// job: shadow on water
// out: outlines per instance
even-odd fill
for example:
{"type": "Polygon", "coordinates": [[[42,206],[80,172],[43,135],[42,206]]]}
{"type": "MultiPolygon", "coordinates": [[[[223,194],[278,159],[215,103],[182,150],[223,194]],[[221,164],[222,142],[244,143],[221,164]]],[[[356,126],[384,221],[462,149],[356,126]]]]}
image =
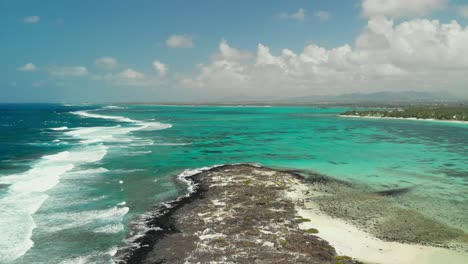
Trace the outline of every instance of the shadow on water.
{"type": "Polygon", "coordinates": [[[409,192],[415,188],[415,186],[411,186],[413,187],[398,188],[390,189],[387,190],[374,192],[375,194],[385,196],[397,196],[405,194],[409,192]]]}
{"type": "MultiPolygon", "coordinates": [[[[315,172],[306,170],[288,169],[279,170],[285,172],[286,172],[306,182],[311,183],[318,183],[325,184],[333,182],[338,183],[344,186],[353,187],[357,187],[353,183],[334,178],[319,174],[315,172]]],[[[373,192],[374,194],[382,196],[399,196],[408,193],[419,186],[417,185],[413,186],[400,188],[390,188],[386,190],[378,191],[373,192]]]]}

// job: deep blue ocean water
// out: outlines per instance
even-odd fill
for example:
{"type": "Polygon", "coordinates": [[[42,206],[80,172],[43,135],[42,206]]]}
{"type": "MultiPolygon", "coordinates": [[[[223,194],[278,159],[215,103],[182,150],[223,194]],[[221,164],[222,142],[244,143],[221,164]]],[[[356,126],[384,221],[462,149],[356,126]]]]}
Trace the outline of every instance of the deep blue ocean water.
{"type": "Polygon", "coordinates": [[[118,247],[131,243],[135,235],[130,223],[134,223],[155,204],[172,199],[185,192],[185,186],[176,180],[176,176],[185,170],[220,164],[248,162],[279,168],[293,168],[310,170],[353,183],[365,189],[378,191],[392,188],[413,187],[412,191],[393,201],[451,226],[468,232],[468,125],[464,124],[424,121],[342,118],[337,115],[348,108],[282,107],[161,106],[149,105],[100,105],[2,104],[0,110],[0,263],[110,263],[118,247]]]}

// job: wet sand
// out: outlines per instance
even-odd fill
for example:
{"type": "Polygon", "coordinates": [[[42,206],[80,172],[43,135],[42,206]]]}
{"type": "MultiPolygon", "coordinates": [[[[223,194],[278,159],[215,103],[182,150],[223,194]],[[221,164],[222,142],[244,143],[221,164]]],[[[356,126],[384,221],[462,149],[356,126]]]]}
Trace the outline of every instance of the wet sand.
{"type": "Polygon", "coordinates": [[[363,197],[350,188],[337,183],[320,184],[314,183],[311,190],[311,185],[298,182],[287,195],[296,201],[297,214],[305,218],[311,219],[311,222],[302,223],[300,228],[307,229],[312,227],[319,230],[318,236],[329,242],[339,254],[350,256],[365,263],[398,264],[435,264],[444,263],[451,264],[466,263],[468,259],[467,242],[466,237],[461,230],[457,230],[432,221],[413,211],[406,211],[400,208],[395,208],[384,199],[379,199],[378,195],[359,193],[369,197],[363,197]],[[397,213],[396,217],[375,216],[384,213],[391,214],[397,213]],[[383,210],[385,207],[386,211],[370,214],[370,210],[383,210]],[[340,218],[336,217],[337,213],[333,210],[340,210],[340,218]],[[410,216],[414,221],[408,220],[405,214],[410,216]],[[348,205],[342,207],[339,201],[348,205]],[[325,212],[333,213],[335,218],[325,212]],[[390,231],[387,226],[392,226],[390,231]],[[331,187],[337,185],[341,187],[331,187]]]}

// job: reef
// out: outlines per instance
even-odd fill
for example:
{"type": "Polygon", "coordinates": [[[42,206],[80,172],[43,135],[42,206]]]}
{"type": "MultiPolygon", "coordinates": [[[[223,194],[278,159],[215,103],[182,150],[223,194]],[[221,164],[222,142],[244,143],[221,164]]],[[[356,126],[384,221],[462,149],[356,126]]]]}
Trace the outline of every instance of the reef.
{"type": "Polygon", "coordinates": [[[311,220],[296,215],[296,201],[285,193],[302,180],[300,175],[292,173],[243,164],[245,165],[226,165],[210,169],[187,177],[196,189],[192,193],[165,206],[163,211],[148,223],[153,229],[138,241],[140,247],[130,252],[121,262],[126,263],[331,263],[358,263],[349,257],[337,255],[333,247],[328,242],[314,235],[321,231],[313,228],[305,229],[300,228],[301,223],[311,220]]]}

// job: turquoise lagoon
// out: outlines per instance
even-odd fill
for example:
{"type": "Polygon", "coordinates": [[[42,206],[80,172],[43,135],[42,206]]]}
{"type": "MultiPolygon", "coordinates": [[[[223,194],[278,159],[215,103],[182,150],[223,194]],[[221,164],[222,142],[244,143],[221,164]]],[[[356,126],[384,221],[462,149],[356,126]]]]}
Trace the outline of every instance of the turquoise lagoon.
{"type": "Polygon", "coordinates": [[[132,233],[138,220],[156,204],[172,199],[186,192],[186,186],[176,180],[176,176],[184,170],[229,163],[257,163],[265,166],[309,170],[355,184],[357,188],[374,191],[411,187],[411,191],[392,199],[401,206],[413,209],[449,225],[468,231],[468,125],[426,121],[344,118],[337,116],[348,108],[213,106],[99,105],[45,105],[0,105],[0,263],[112,263],[112,256],[119,247],[131,243],[136,234],[132,233]]]}

